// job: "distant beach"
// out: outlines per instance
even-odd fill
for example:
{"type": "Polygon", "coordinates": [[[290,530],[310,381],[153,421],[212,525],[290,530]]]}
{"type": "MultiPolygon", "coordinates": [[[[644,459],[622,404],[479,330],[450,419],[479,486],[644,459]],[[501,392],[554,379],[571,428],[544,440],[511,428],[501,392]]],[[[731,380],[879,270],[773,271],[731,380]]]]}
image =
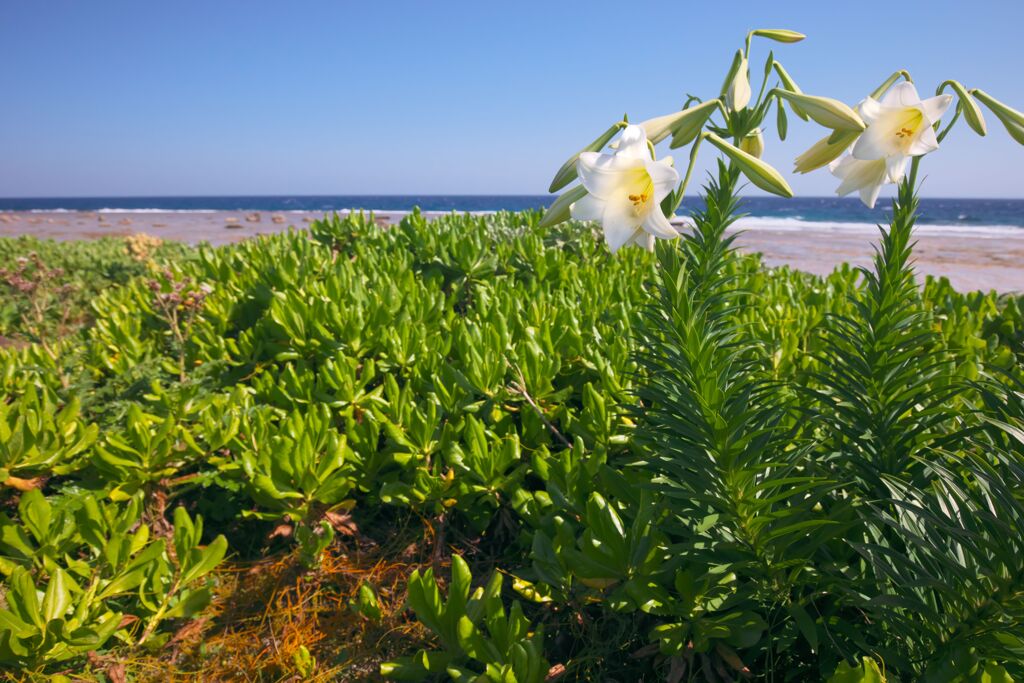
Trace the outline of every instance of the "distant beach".
{"type": "MultiPolygon", "coordinates": [[[[118,209],[102,211],[42,210],[6,211],[0,214],[0,236],[31,235],[59,240],[90,239],[145,233],[169,240],[221,245],[264,234],[280,232],[292,227],[303,228],[333,211],[259,211],[179,210],[174,211],[118,209]]],[[[946,276],[959,290],[992,289],[1002,292],[1024,292],[1024,229],[1011,225],[932,225],[926,223],[917,227],[916,268],[920,275],[946,276]]],[[[878,228],[871,223],[818,220],[804,221],[787,217],[753,216],[741,219],[734,228],[743,231],[737,242],[742,250],[762,253],[769,266],[786,265],[817,274],[826,274],[843,261],[858,265],[870,264],[878,228]]],[[[408,211],[375,211],[375,218],[382,226],[398,222],[408,211]]],[[[686,219],[679,217],[673,222],[685,230],[686,219]]],[[[427,217],[442,215],[446,211],[424,211],[427,217]]]]}

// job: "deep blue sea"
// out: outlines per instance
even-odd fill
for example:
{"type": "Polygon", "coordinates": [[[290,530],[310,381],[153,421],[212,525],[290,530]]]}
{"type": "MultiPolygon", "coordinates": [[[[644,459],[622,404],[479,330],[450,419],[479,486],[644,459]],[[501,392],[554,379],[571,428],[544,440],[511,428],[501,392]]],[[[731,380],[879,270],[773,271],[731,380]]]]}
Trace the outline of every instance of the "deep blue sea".
{"type": "MultiPolygon", "coordinates": [[[[352,209],[387,211],[407,211],[419,206],[423,211],[479,211],[518,210],[545,207],[554,199],[548,195],[334,195],[330,196],[236,196],[178,197],[13,198],[0,198],[0,211],[156,211],[246,211],[317,212],[352,209]]],[[[886,221],[889,209],[888,200],[880,200],[875,210],[866,209],[856,198],[810,197],[787,199],[768,197],[752,197],[744,201],[743,210],[753,218],[755,223],[797,229],[803,224],[875,224],[886,221]]],[[[920,203],[922,215],[920,224],[964,228],[1024,228],[1024,199],[951,199],[923,198],[920,203]]],[[[696,198],[686,198],[679,213],[696,204],[696,198]]]]}

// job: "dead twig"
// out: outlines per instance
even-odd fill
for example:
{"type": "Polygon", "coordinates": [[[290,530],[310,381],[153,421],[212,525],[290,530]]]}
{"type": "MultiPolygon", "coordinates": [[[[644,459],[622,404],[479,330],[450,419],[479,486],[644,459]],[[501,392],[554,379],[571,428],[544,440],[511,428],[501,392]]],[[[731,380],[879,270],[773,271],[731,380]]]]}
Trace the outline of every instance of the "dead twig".
{"type": "Polygon", "coordinates": [[[560,431],[554,426],[528,392],[526,388],[526,383],[522,371],[513,363],[506,358],[506,362],[518,375],[519,381],[510,383],[509,386],[513,393],[520,395],[532,408],[543,423],[556,439],[558,439],[567,448],[572,448],[572,445],[560,431]]]}

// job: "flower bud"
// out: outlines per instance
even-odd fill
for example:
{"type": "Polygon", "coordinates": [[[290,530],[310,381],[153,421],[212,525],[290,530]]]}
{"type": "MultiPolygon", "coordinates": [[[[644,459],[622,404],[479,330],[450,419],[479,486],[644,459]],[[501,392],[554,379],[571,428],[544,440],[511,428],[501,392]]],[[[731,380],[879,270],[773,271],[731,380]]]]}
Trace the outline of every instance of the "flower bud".
{"type": "Polygon", "coordinates": [[[821,139],[805,152],[796,158],[794,172],[801,173],[807,173],[827,165],[841,155],[859,137],[859,133],[851,131],[837,131],[832,134],[821,139]]]}
{"type": "Polygon", "coordinates": [[[758,29],[751,31],[751,35],[768,39],[783,43],[795,43],[803,40],[806,36],[795,31],[784,29],[758,29]]]}
{"type": "Polygon", "coordinates": [[[604,148],[608,143],[620,130],[627,125],[624,121],[615,124],[596,139],[565,162],[556,174],[549,187],[549,192],[556,192],[572,182],[577,176],[577,170],[576,163],[580,154],[584,152],[597,152],[604,148]]]}
{"type": "Polygon", "coordinates": [[[738,51],[738,60],[734,60],[733,67],[730,72],[731,76],[725,90],[725,96],[726,106],[733,111],[738,111],[746,107],[751,98],[751,89],[748,72],[748,60],[738,51]]]}
{"type": "Polygon", "coordinates": [[[992,97],[983,91],[976,89],[970,92],[975,98],[991,110],[1002,123],[1012,138],[1024,146],[1024,114],[1008,106],[992,97]]]}
{"type": "Polygon", "coordinates": [[[710,100],[672,114],[650,119],[639,124],[644,130],[648,140],[653,144],[657,144],[672,135],[672,149],[687,144],[695,138],[718,104],[718,100],[710,100]]]}
{"type": "MultiPolygon", "coordinates": [[[[802,91],[781,64],[777,61],[773,61],[772,65],[782,82],[783,88],[793,93],[802,94],[802,91]]],[[[791,109],[801,120],[808,121],[808,115],[802,111],[797,104],[790,102],[791,109]]]]}
{"type": "Polygon", "coordinates": [[[834,130],[848,130],[860,132],[864,130],[866,126],[858,114],[846,104],[831,98],[796,93],[781,89],[777,89],[773,92],[778,96],[797,106],[813,120],[821,125],[834,130]]]}
{"type": "Polygon", "coordinates": [[[781,141],[785,141],[788,129],[788,120],[786,115],[785,108],[781,100],[777,101],[777,131],[781,141]]]}
{"type": "Polygon", "coordinates": [[[959,99],[958,103],[958,107],[968,125],[980,136],[985,136],[987,132],[986,124],[980,108],[975,100],[958,81],[948,81],[949,84],[956,93],[959,99]]]}
{"type": "Polygon", "coordinates": [[[571,217],[571,205],[586,196],[587,192],[585,188],[581,185],[571,189],[560,195],[546,211],[537,226],[544,228],[551,227],[567,220],[571,217]]]}
{"type": "Polygon", "coordinates": [[[780,173],[771,166],[752,155],[732,145],[713,133],[706,133],[707,140],[728,156],[752,183],[761,189],[774,194],[789,198],[793,197],[793,191],[780,173]]]}
{"type": "Polygon", "coordinates": [[[759,158],[763,155],[764,149],[764,140],[762,132],[760,128],[756,128],[741,139],[739,149],[755,157],[759,158]]]}

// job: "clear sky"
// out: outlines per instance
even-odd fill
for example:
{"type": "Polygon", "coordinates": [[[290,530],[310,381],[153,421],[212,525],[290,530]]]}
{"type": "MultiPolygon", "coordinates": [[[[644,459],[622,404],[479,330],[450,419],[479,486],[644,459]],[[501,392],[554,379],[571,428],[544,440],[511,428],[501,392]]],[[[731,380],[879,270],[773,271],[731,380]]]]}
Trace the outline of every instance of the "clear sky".
{"type": "MultiPolygon", "coordinates": [[[[810,36],[797,45],[756,44],[751,71],[757,74],[770,46],[805,92],[832,95],[854,104],[897,68],[909,68],[924,96],[945,78],[956,78],[1024,110],[1024,0],[698,1],[545,2],[330,0],[262,1],[0,0],[0,196],[79,196],[285,194],[541,194],[561,162],[626,112],[636,121],[678,109],[686,92],[715,97],[732,55],[750,27],[786,27],[810,36]]],[[[991,115],[984,140],[959,127],[925,165],[925,196],[1024,197],[1024,147],[1016,146],[991,115]]],[[[788,174],[792,158],[822,134],[821,129],[790,117],[790,136],[783,144],[770,136],[766,158],[788,174]]],[[[836,181],[822,172],[790,179],[798,195],[831,195],[836,181]]]]}

